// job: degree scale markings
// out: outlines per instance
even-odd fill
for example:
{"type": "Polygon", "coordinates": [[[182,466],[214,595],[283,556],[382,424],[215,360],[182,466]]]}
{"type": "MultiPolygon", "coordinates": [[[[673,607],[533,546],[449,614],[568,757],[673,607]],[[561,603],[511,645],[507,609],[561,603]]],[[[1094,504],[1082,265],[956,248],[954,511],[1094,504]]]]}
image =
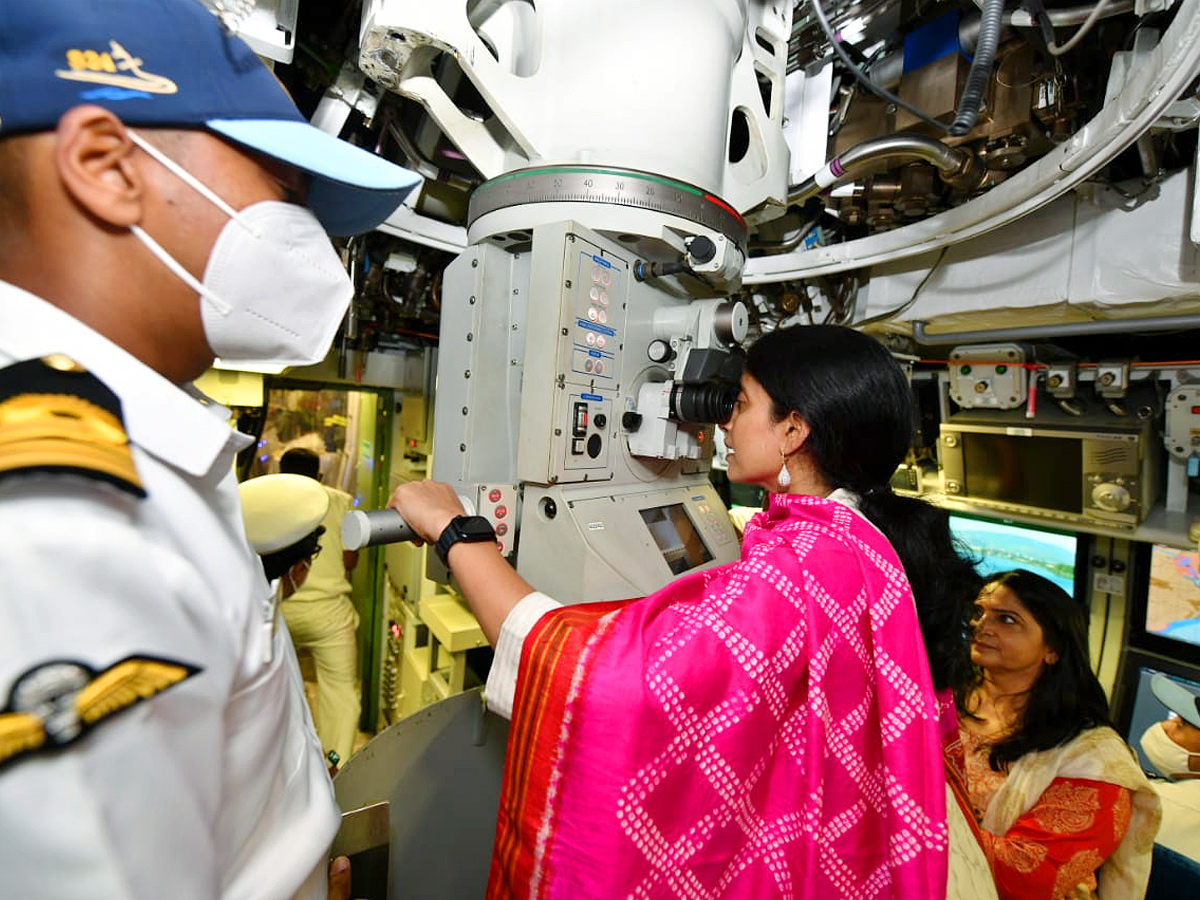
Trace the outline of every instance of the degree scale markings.
{"type": "Polygon", "coordinates": [[[647,173],[630,170],[581,166],[561,166],[515,171],[481,184],[473,193],[469,202],[468,225],[497,210],[525,204],[552,202],[582,202],[639,208],[687,219],[724,235],[741,247],[745,246],[748,230],[743,218],[721,199],[696,187],[647,173]]]}

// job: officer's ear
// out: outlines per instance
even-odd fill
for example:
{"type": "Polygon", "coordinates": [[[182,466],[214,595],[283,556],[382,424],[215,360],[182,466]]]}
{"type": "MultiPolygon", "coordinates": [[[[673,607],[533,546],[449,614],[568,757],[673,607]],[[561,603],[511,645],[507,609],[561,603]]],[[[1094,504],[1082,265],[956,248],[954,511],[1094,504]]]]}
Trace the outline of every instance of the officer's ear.
{"type": "Polygon", "coordinates": [[[62,186],[71,199],[93,217],[112,226],[124,228],[141,221],[147,184],[139,168],[136,149],[120,119],[109,111],[98,106],[84,105],[70,109],[61,117],[56,130],[55,166],[62,186]]]}

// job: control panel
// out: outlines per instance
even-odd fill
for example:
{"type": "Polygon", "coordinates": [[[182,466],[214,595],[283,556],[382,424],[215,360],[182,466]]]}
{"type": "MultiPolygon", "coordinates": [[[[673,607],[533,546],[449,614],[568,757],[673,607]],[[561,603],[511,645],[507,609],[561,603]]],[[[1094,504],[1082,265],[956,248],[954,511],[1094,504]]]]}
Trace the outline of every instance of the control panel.
{"type": "Polygon", "coordinates": [[[485,517],[493,527],[501,553],[506,557],[512,555],[518,522],[518,507],[519,493],[516,485],[506,484],[484,484],[479,486],[477,509],[479,515],[485,517]]]}

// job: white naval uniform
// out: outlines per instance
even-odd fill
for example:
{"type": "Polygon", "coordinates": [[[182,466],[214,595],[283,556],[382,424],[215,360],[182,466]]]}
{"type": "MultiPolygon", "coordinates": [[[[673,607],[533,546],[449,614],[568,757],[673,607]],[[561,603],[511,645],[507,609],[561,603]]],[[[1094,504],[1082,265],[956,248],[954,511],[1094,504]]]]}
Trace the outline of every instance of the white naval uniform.
{"type": "Polygon", "coordinates": [[[1150,781],[1162,802],[1162,820],[1155,841],[1200,863],[1200,780],[1191,779],[1173,782],[1157,780],[1150,781]]]}
{"type": "Polygon", "coordinates": [[[134,460],[148,496],[140,500],[80,477],[52,475],[13,476],[0,482],[0,709],[7,702],[16,677],[51,660],[75,660],[99,671],[128,656],[143,655],[179,660],[203,671],[98,723],[77,744],[21,758],[0,768],[0,896],[65,900],[121,898],[254,898],[325,897],[327,852],[339,820],[332,789],[309,718],[295,660],[259,562],[245,539],[232,463],[249,439],[228,427],[223,408],[206,406],[73,318],[24,291],[0,281],[0,365],[61,352],[80,362],[120,397],[134,460]]]}

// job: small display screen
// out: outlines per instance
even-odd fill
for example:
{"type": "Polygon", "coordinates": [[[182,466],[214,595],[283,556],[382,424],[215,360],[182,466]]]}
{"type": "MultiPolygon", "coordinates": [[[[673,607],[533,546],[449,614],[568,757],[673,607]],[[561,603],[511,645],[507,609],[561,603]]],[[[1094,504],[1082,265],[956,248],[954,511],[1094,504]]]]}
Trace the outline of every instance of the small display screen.
{"type": "Polygon", "coordinates": [[[1196,550],[1184,550],[1153,543],[1151,551],[1144,632],[1200,646],[1200,562],[1196,550]]]}
{"type": "Polygon", "coordinates": [[[978,562],[976,568],[985,578],[993,574],[1014,569],[1027,569],[1052,581],[1074,597],[1075,592],[1078,539],[1076,535],[1021,525],[983,520],[951,514],[949,520],[952,535],[963,543],[978,562]]]}
{"type": "Polygon", "coordinates": [[[653,508],[640,510],[640,514],[650,531],[672,574],[679,574],[710,561],[714,558],[681,503],[653,508]]]}
{"type": "Polygon", "coordinates": [[[1001,434],[962,432],[967,496],[1071,513],[1081,513],[1083,500],[1081,441],[1070,438],[1044,437],[1017,437],[1001,434]]]}
{"type": "MultiPolygon", "coordinates": [[[[1126,736],[1127,741],[1136,751],[1143,767],[1151,772],[1156,771],[1140,749],[1140,738],[1150,726],[1167,718],[1170,712],[1153,694],[1150,684],[1151,678],[1158,670],[1148,666],[1142,666],[1136,670],[1138,679],[1133,687],[1132,705],[1126,736]]],[[[1200,672],[1195,673],[1192,678],[1185,677],[1164,671],[1165,675],[1191,691],[1200,693],[1200,680],[1200,672]]]]}

